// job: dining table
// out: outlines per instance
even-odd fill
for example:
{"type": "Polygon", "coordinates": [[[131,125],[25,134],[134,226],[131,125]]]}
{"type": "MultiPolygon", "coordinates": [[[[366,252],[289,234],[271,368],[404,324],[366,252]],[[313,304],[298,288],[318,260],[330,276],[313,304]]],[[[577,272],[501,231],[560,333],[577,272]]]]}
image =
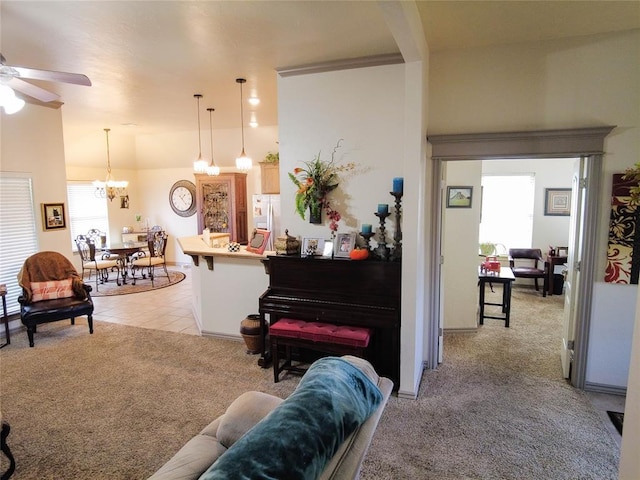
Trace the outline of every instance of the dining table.
{"type": "Polygon", "coordinates": [[[132,276],[131,267],[131,262],[132,256],[148,247],[147,242],[131,242],[112,243],[103,248],[103,254],[117,255],[117,260],[120,265],[122,283],[127,284],[127,277],[132,276]]]}

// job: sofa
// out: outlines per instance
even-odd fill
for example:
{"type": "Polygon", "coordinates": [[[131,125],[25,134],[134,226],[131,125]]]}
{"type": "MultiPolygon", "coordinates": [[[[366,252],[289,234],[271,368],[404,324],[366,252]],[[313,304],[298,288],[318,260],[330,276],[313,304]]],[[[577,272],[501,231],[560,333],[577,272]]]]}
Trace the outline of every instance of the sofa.
{"type": "Polygon", "coordinates": [[[326,357],[314,362],[291,395],[285,400],[262,392],[252,391],[244,393],[231,403],[224,414],[214,420],[188,442],[148,480],[174,480],[231,478],[344,479],[358,478],[362,463],[393,387],[391,379],[378,376],[371,364],[363,359],[348,355],[341,357],[326,357]],[[355,415],[363,422],[353,422],[355,415]]]}

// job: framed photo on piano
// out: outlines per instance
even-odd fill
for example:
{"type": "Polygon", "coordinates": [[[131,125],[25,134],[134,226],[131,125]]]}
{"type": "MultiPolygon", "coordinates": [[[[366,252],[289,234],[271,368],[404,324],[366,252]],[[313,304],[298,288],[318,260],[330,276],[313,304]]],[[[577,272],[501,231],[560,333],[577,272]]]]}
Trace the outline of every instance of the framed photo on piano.
{"type": "Polygon", "coordinates": [[[354,248],[356,239],[355,234],[351,233],[339,233],[337,236],[336,243],[335,256],[349,258],[349,254],[354,248]]]}
{"type": "Polygon", "coordinates": [[[301,256],[319,256],[323,255],[324,250],[325,242],[324,238],[304,237],[302,243],[301,256]]]}

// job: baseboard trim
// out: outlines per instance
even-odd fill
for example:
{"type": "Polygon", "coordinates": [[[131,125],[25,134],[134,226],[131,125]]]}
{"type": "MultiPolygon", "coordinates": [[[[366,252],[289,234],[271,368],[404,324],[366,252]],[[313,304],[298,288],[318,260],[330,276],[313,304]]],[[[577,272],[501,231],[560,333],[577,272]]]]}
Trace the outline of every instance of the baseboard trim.
{"type": "Polygon", "coordinates": [[[202,336],[206,336],[216,338],[227,340],[232,340],[236,341],[241,342],[243,341],[242,337],[238,334],[236,337],[236,335],[224,334],[216,333],[204,330],[202,330],[201,333],[202,336]]]}
{"type": "Polygon", "coordinates": [[[584,389],[586,391],[600,393],[610,394],[615,395],[626,396],[627,392],[627,387],[614,386],[603,384],[599,384],[595,383],[585,382],[584,389]]]}
{"type": "Polygon", "coordinates": [[[477,333],[478,328],[444,328],[443,331],[444,334],[449,333],[465,333],[469,334],[473,333],[473,334],[477,333]]]}

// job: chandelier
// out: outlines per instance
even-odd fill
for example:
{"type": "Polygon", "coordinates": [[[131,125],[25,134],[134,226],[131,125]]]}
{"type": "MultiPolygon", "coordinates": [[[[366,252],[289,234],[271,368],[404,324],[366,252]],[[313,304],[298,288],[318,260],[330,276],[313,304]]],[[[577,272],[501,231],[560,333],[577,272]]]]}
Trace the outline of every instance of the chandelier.
{"type": "Polygon", "coordinates": [[[244,126],[243,105],[242,84],[247,82],[245,78],[239,78],[235,81],[240,84],[240,95],[241,117],[242,146],[242,150],[240,156],[236,158],[236,166],[239,170],[244,171],[249,171],[252,167],[252,162],[251,158],[246,155],[244,147],[244,126]]]}
{"type": "Polygon", "coordinates": [[[200,100],[203,96],[200,94],[194,94],[194,98],[196,98],[197,102],[197,112],[198,132],[199,154],[197,160],[193,163],[194,172],[199,174],[206,173],[208,164],[202,157],[201,150],[201,139],[200,116],[200,100]]]}
{"type": "Polygon", "coordinates": [[[211,163],[207,166],[206,171],[207,175],[212,176],[216,176],[220,174],[220,168],[215,164],[213,150],[212,122],[212,112],[216,109],[212,108],[206,108],[209,113],[210,125],[210,139],[211,159],[211,163]]]}
{"type": "Polygon", "coordinates": [[[111,201],[117,196],[121,196],[126,194],[126,188],[128,185],[128,181],[116,181],[112,179],[111,174],[109,143],[109,128],[105,128],[104,130],[106,134],[107,156],[107,174],[105,182],[97,180],[92,183],[96,187],[95,194],[97,198],[107,198],[111,201]]]}

